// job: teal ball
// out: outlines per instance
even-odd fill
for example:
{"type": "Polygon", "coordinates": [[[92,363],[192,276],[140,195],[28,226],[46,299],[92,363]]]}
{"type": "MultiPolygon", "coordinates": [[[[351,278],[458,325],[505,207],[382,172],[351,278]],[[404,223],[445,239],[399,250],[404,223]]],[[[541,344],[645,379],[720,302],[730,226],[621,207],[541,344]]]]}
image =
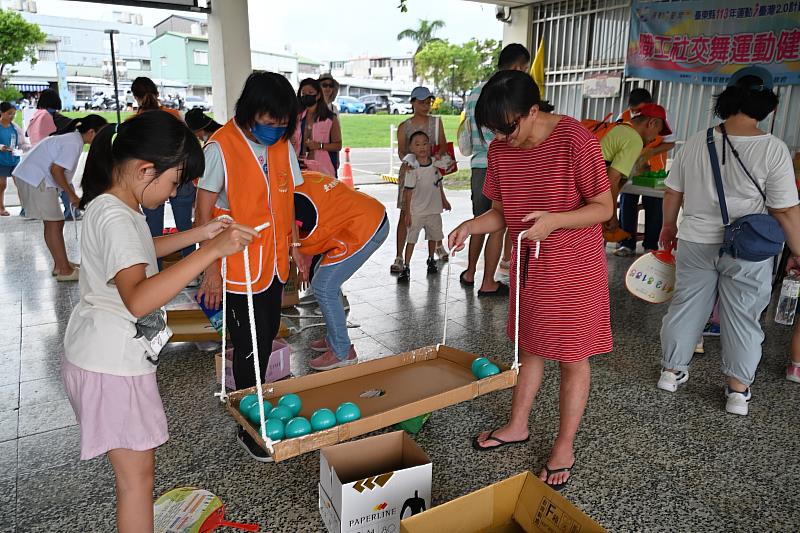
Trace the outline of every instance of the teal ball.
{"type": "MultiPolygon", "coordinates": [[[[245,414],[246,419],[250,422],[255,426],[260,426],[260,419],[259,404],[256,402],[249,407],[245,414]]],[[[269,402],[264,401],[264,415],[266,419],[271,407],[269,402]]]]}
{"type": "Polygon", "coordinates": [[[302,407],[302,403],[300,397],[296,394],[290,393],[281,397],[278,402],[278,405],[282,405],[287,407],[292,411],[292,416],[296,417],[300,412],[302,407]]]}
{"type": "Polygon", "coordinates": [[[268,418],[273,419],[277,419],[283,423],[287,422],[294,416],[290,409],[286,406],[282,405],[278,405],[272,409],[269,413],[268,418]]]}
{"type": "Polygon", "coordinates": [[[336,419],[337,423],[342,424],[357,420],[362,416],[359,407],[355,403],[349,402],[344,402],[336,409],[336,419]]]}
{"type": "Polygon", "coordinates": [[[284,431],[285,438],[291,438],[300,437],[309,434],[311,431],[311,425],[308,420],[302,417],[294,417],[286,425],[284,431]]]}
{"type": "Polygon", "coordinates": [[[476,374],[477,379],[482,379],[491,376],[499,374],[500,370],[498,366],[492,363],[490,363],[480,367],[476,374]]]}
{"type": "Polygon", "coordinates": [[[271,418],[266,420],[264,428],[265,428],[266,436],[273,440],[279,440],[284,438],[284,431],[285,433],[284,423],[280,420],[276,418],[271,418]]]}
{"type": "Polygon", "coordinates": [[[250,394],[245,396],[240,400],[238,408],[241,413],[245,414],[250,407],[258,402],[258,396],[255,394],[250,394]]]}
{"type": "Polygon", "coordinates": [[[311,426],[314,431],[321,431],[332,427],[336,425],[337,421],[335,414],[329,408],[322,408],[313,413],[310,419],[311,426]]]}
{"type": "Polygon", "coordinates": [[[485,357],[480,357],[475,359],[474,359],[471,365],[471,369],[474,375],[478,376],[477,375],[478,368],[486,364],[488,364],[491,362],[485,357]]]}

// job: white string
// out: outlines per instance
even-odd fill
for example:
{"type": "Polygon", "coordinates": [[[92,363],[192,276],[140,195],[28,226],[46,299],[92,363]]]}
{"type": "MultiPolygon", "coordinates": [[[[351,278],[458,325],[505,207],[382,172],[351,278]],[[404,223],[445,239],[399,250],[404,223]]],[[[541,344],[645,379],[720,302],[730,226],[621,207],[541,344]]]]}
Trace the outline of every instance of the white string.
{"type": "MultiPolygon", "coordinates": [[[[521,246],[525,231],[522,231],[518,236],[516,255],[516,269],[517,271],[515,289],[516,298],[515,305],[515,335],[514,358],[514,363],[511,368],[518,373],[520,365],[519,360],[519,344],[520,306],[520,290],[521,280],[520,276],[521,270],[521,246]]],[[[538,259],[540,250],[540,241],[536,241],[535,259],[538,259]]]]}
{"type": "Polygon", "coordinates": [[[222,291],[222,336],[221,347],[222,351],[221,374],[221,388],[220,392],[214,395],[219,397],[221,402],[226,402],[228,397],[226,387],[227,359],[227,292],[226,288],[227,276],[227,257],[223,257],[221,261],[222,291]]]}
{"type": "Polygon", "coordinates": [[[78,221],[76,215],[75,210],[74,210],[71,202],[68,202],[68,205],[73,222],[74,231],[76,243],[79,245],[78,226],[78,221]]]}
{"type": "MultiPolygon", "coordinates": [[[[441,344],[437,346],[437,350],[442,345],[446,345],[447,334],[448,312],[449,289],[450,283],[451,267],[452,261],[448,259],[446,282],[445,300],[444,311],[444,315],[443,338],[441,344]]],[[[451,250],[450,255],[452,259],[456,254],[456,250],[451,250]]]]}

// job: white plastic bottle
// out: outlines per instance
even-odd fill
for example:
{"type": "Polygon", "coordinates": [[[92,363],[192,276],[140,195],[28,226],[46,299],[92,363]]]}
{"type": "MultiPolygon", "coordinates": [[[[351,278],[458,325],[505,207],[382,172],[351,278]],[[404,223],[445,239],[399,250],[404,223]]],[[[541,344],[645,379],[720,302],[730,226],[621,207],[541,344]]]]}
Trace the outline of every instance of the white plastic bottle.
{"type": "Polygon", "coordinates": [[[793,325],[794,322],[798,299],[800,296],[800,277],[793,273],[788,275],[783,279],[781,291],[776,311],[775,320],[776,323],[786,325],[793,325]]]}

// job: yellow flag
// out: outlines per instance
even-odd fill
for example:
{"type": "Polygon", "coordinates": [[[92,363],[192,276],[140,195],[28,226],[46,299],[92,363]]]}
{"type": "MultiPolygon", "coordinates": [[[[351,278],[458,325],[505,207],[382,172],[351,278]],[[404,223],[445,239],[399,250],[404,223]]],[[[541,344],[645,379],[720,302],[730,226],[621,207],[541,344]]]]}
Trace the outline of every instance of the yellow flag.
{"type": "Polygon", "coordinates": [[[530,72],[531,77],[533,78],[539,89],[541,98],[544,98],[545,90],[545,73],[544,69],[545,65],[544,42],[542,38],[537,49],[530,72]]]}

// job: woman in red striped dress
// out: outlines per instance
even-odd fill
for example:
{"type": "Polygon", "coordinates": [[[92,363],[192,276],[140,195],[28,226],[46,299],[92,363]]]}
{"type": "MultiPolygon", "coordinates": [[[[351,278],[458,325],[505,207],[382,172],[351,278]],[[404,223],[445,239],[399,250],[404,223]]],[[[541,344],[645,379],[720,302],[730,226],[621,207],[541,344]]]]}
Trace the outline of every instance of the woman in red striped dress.
{"type": "MultiPolygon", "coordinates": [[[[527,441],[529,436],[528,422],[533,403],[541,383],[546,358],[560,363],[560,428],[549,457],[540,474],[542,480],[558,490],[565,485],[575,461],[573,444],[589,393],[590,381],[589,357],[612,350],[607,272],[601,223],[612,216],[613,202],[599,143],[579,122],[569,117],[550,113],[551,106],[540,100],[538,88],[529,75],[514,71],[502,71],[493,76],[485,86],[476,107],[476,123],[494,132],[496,136],[490,146],[484,194],[493,201],[492,210],[462,224],[448,236],[450,246],[460,250],[469,235],[491,233],[507,227],[515,243],[520,232],[525,232],[521,252],[520,372],[513,396],[511,418],[505,426],[482,433],[474,439],[473,446],[479,450],[488,450],[508,444],[527,441]],[[535,241],[540,241],[540,258],[535,258],[535,241]]],[[[513,339],[515,322],[516,253],[514,249],[511,269],[511,298],[509,308],[508,335],[513,339]]]]}

